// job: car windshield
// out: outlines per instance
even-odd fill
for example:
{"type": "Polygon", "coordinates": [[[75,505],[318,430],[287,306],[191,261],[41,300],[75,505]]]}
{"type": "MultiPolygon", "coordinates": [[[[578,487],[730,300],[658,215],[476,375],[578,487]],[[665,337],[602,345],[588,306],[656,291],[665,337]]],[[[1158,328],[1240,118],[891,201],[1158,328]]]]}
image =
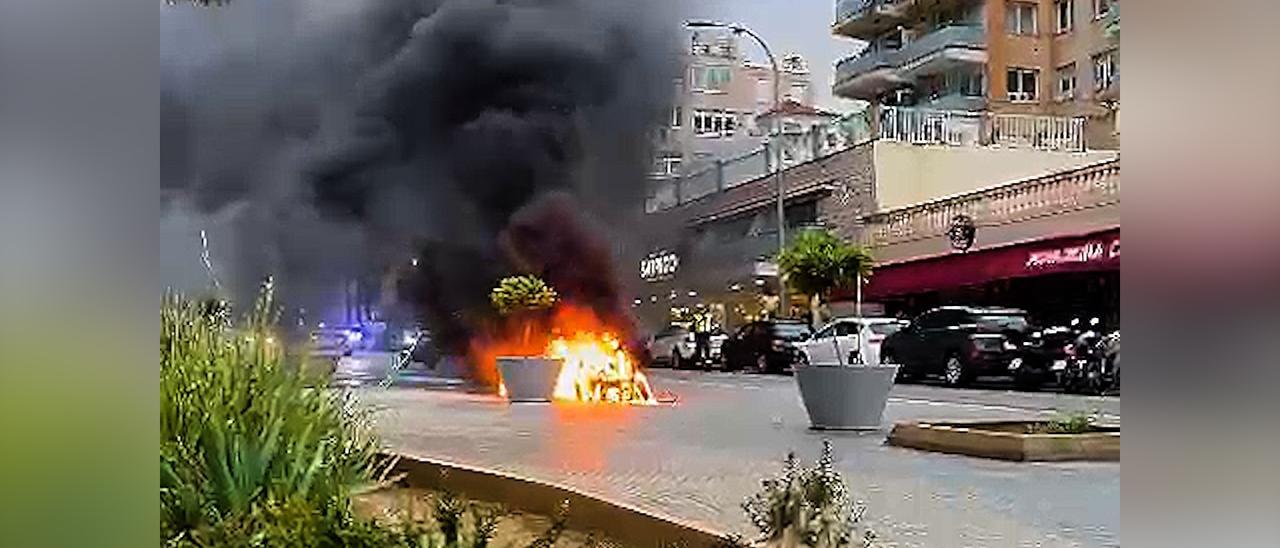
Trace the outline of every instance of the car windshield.
{"type": "Polygon", "coordinates": [[[894,322],[895,323],[875,323],[869,324],[869,329],[873,334],[886,336],[894,333],[900,330],[903,326],[902,324],[894,322]]]}
{"type": "Polygon", "coordinates": [[[980,315],[976,317],[977,322],[980,328],[990,331],[1025,331],[1029,328],[1029,324],[1025,316],[1021,315],[1016,315],[1003,314],[999,315],[980,315]]]}
{"type": "Polygon", "coordinates": [[[799,323],[779,323],[773,325],[773,332],[778,336],[785,339],[799,339],[808,337],[812,331],[807,325],[799,323]]]}

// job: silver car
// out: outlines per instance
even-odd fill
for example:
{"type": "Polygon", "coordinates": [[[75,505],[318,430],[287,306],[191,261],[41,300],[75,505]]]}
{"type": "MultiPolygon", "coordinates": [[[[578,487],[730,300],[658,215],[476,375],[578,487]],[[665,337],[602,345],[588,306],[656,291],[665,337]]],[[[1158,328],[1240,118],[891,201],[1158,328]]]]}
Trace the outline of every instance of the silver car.
{"type": "MultiPolygon", "coordinates": [[[[697,347],[695,334],[687,328],[679,325],[670,325],[657,333],[650,338],[647,344],[650,357],[654,365],[662,364],[677,369],[709,364],[698,364],[694,363],[697,347]]],[[[720,348],[727,336],[721,331],[717,329],[711,332],[708,342],[710,356],[706,357],[710,363],[718,362],[720,357],[720,348]]]]}

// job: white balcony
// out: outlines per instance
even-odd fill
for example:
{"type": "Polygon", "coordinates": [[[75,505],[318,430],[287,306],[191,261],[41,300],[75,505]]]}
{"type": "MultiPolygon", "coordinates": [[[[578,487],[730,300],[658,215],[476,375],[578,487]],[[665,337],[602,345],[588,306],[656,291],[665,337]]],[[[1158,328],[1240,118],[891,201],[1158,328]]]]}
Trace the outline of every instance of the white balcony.
{"type": "Polygon", "coordinates": [[[990,113],[903,107],[883,107],[880,111],[877,138],[919,144],[938,144],[968,146],[975,145],[988,145],[1010,147],[1026,147],[1046,150],[1081,151],[1085,149],[1084,135],[1085,119],[1050,116],[997,114],[990,113]]]}

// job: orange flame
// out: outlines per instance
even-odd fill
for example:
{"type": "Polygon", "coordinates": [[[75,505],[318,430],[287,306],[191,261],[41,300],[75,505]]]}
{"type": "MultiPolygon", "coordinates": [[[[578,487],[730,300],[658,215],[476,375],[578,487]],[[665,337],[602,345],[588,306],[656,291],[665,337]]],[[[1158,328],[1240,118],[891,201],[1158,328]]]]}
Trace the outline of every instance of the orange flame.
{"type": "Polygon", "coordinates": [[[547,322],[528,320],[507,328],[507,334],[495,340],[472,342],[472,358],[484,366],[479,373],[481,380],[490,380],[489,385],[496,386],[500,396],[506,397],[505,387],[496,373],[496,356],[503,355],[549,356],[560,359],[564,364],[557,379],[554,395],[556,400],[651,405],[657,403],[646,377],[638,368],[634,359],[622,345],[617,328],[612,328],[589,309],[562,303],[547,322]]]}

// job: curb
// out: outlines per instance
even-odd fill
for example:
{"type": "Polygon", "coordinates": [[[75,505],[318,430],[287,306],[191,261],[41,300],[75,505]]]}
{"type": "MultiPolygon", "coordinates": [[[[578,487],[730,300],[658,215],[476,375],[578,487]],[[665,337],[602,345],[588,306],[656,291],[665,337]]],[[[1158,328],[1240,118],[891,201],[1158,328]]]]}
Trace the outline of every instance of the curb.
{"type": "Polygon", "coordinates": [[[1013,461],[1120,461],[1120,428],[1080,434],[1057,434],[1041,433],[1031,434],[994,430],[998,428],[1014,428],[1026,423],[1017,421],[994,421],[990,422],[911,422],[895,424],[886,442],[891,445],[931,451],[1013,461]]]}
{"type": "Polygon", "coordinates": [[[588,495],[572,489],[507,473],[455,463],[433,458],[413,456],[400,453],[383,453],[383,456],[399,458],[392,473],[403,473],[409,486],[437,490],[445,489],[469,499],[502,504],[511,509],[542,515],[553,515],[563,503],[568,503],[570,528],[580,530],[594,530],[606,533],[609,538],[626,546],[674,546],[698,548],[723,546],[725,535],[670,518],[658,516],[631,506],[588,495]]]}

